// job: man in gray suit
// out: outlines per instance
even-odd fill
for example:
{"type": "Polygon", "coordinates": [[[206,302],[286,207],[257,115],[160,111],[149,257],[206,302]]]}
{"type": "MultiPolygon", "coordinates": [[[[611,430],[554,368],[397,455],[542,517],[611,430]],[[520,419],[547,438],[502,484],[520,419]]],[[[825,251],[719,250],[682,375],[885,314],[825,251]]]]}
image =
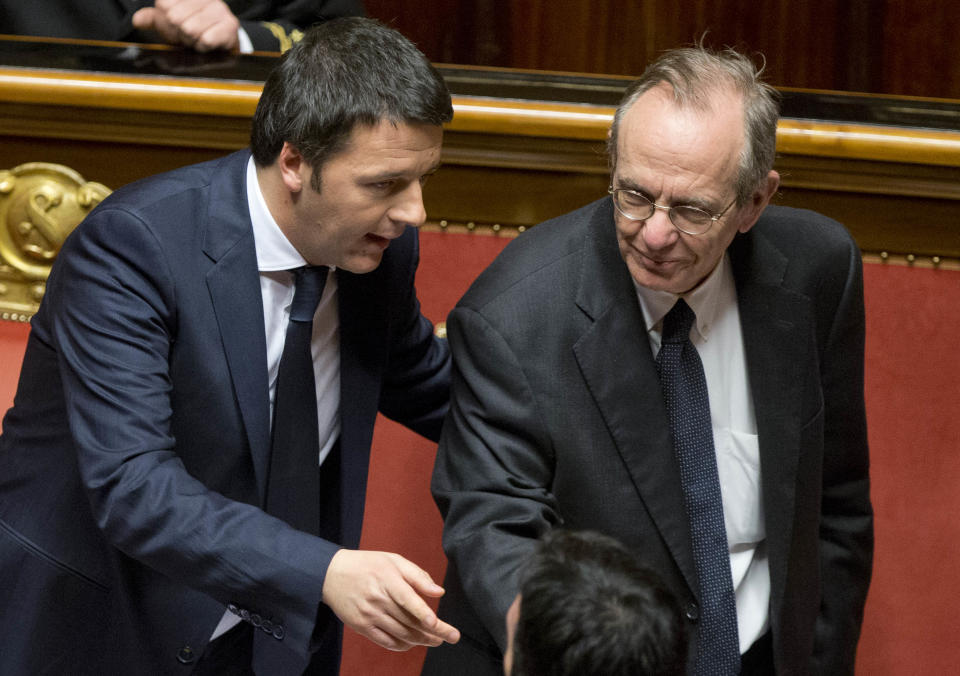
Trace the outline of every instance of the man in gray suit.
{"type": "Polygon", "coordinates": [[[452,397],[433,479],[434,496],[445,519],[444,544],[450,563],[440,612],[463,632],[460,644],[430,650],[424,674],[498,674],[506,638],[502,620],[517,590],[517,573],[542,534],[556,527],[602,530],[636,550],[682,603],[690,636],[690,674],[850,674],[853,666],[871,568],[873,543],[863,382],[864,327],[861,260],[857,246],[840,224],[812,212],[767,205],[780,184],[773,167],[777,114],[776,94],[743,55],[692,48],[665,53],[626,93],[610,131],[611,196],[534,228],[510,245],[470,289],[447,319],[454,362],[452,397]],[[661,355],[675,349],[696,366],[702,388],[673,389],[675,380],[694,382],[686,365],[679,376],[661,355]]]}

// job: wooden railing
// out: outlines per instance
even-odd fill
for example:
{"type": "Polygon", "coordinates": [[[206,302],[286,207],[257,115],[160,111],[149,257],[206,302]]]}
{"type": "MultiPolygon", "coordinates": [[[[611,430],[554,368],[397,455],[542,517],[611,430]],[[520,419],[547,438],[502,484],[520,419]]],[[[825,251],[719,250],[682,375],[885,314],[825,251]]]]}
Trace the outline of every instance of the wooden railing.
{"type": "MultiPolygon", "coordinates": [[[[274,56],[220,56],[209,60],[167,49],[94,43],[38,42],[0,38],[0,171],[39,161],[61,167],[112,189],[154,173],[217,156],[247,145],[249,122],[274,56]]],[[[818,210],[847,224],[868,257],[914,265],[958,267],[960,259],[960,131],[956,131],[960,108],[958,102],[854,96],[839,93],[789,91],[779,127],[777,168],[784,179],[776,202],[818,210]],[[819,104],[825,110],[859,110],[845,119],[816,118],[819,104]]],[[[455,117],[446,130],[442,170],[432,180],[425,197],[430,221],[445,227],[515,232],[604,196],[609,179],[604,144],[614,108],[628,80],[621,78],[440,66],[454,94],[455,117]]],[[[8,260],[0,269],[0,283],[20,279],[8,260]]],[[[0,192],[0,228],[20,227],[5,220],[11,216],[0,192]]]]}

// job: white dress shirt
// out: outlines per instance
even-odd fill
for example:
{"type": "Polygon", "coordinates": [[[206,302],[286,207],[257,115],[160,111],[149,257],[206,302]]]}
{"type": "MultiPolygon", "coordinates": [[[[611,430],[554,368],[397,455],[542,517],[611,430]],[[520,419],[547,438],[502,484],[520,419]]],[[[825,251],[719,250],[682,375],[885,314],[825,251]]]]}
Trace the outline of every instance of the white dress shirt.
{"type": "MultiPolygon", "coordinates": [[[[703,364],[707,384],[714,441],[736,601],[740,650],[744,652],[768,629],[770,585],[769,568],[765,542],[765,525],[761,493],[761,471],[756,423],[741,330],[735,283],[728,256],[726,254],[707,279],[692,291],[682,296],[697,316],[690,336],[703,364]]],[[[635,284],[653,355],[659,353],[663,319],[681,295],[651,290],[635,284]]]]}
{"type": "MultiPolygon", "coordinates": [[[[251,156],[248,162],[246,178],[248,206],[253,229],[264,313],[271,422],[278,374],[295,287],[293,269],[307,265],[305,260],[285,237],[268,209],[257,180],[255,164],[251,156]]],[[[311,342],[318,407],[318,425],[319,429],[318,466],[325,460],[340,435],[340,379],[339,328],[336,275],[331,267],[320,303],[314,317],[311,342]]],[[[221,619],[210,640],[216,638],[240,622],[240,618],[227,611],[221,619]]]]}

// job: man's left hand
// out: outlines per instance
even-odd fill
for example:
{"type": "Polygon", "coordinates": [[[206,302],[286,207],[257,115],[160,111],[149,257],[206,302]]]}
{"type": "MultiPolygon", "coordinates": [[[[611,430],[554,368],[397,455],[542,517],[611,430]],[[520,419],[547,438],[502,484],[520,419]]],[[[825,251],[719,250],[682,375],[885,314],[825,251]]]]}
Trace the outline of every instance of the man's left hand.
{"type": "Polygon", "coordinates": [[[167,43],[185,45],[202,52],[217,50],[237,50],[239,46],[238,32],[240,24],[237,18],[223,0],[155,0],[155,6],[138,10],[132,17],[134,27],[140,30],[154,31],[167,43]]]}

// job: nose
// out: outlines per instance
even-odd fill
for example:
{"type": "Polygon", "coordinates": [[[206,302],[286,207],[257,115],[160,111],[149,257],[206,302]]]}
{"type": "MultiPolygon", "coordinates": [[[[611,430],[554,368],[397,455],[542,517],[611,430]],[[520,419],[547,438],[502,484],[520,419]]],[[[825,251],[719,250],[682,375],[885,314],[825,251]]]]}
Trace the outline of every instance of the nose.
{"type": "Polygon", "coordinates": [[[397,195],[397,199],[388,216],[395,222],[416,227],[422,226],[426,219],[426,213],[423,201],[422,187],[419,182],[413,181],[408,187],[397,195]]]}
{"type": "Polygon", "coordinates": [[[648,250],[663,250],[674,244],[679,237],[679,233],[669,218],[668,209],[664,207],[656,206],[654,213],[643,222],[640,233],[648,250]]]}

